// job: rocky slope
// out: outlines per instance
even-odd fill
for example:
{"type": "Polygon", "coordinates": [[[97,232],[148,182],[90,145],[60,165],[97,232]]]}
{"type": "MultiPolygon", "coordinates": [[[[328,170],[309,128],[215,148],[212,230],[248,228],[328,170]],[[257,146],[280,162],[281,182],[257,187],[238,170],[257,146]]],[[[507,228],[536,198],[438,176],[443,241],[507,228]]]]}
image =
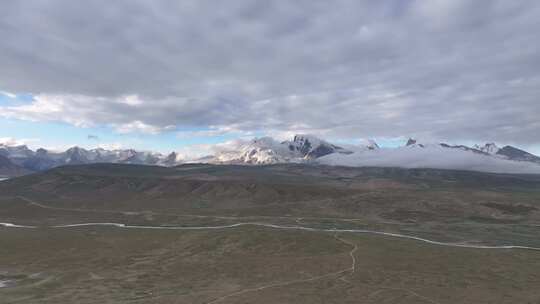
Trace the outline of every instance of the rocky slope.
{"type": "Polygon", "coordinates": [[[29,173],[29,171],[21,167],[16,165],[12,162],[6,157],[2,155],[0,155],[0,178],[9,177],[11,177],[23,175],[29,173]]]}

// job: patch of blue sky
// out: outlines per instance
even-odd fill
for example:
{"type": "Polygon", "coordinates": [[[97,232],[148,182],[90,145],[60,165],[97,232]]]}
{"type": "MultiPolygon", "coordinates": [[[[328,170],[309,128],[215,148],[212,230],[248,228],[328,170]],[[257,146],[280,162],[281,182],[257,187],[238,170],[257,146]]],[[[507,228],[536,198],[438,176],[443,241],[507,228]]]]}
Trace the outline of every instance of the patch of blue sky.
{"type": "MultiPolygon", "coordinates": [[[[27,141],[29,146],[35,149],[41,147],[62,150],[72,146],[79,146],[85,148],[94,148],[100,146],[105,147],[109,149],[114,147],[153,151],[165,153],[177,150],[186,146],[201,144],[214,144],[223,142],[237,138],[239,134],[233,133],[226,133],[209,136],[191,136],[181,137],[177,136],[178,130],[172,130],[158,134],[130,133],[121,134],[117,132],[111,127],[107,126],[85,127],[78,127],[62,122],[36,122],[16,119],[0,118],[0,137],[7,137],[27,141]]],[[[192,134],[204,133],[212,130],[207,128],[185,128],[180,131],[188,131],[192,134]]]]}
{"type": "Polygon", "coordinates": [[[34,100],[34,96],[31,94],[26,93],[18,94],[9,93],[0,89],[0,106],[12,106],[24,104],[29,103],[34,100]]]}
{"type": "Polygon", "coordinates": [[[12,97],[5,94],[1,92],[0,93],[0,105],[7,105],[13,102],[13,98],[12,97]]]}
{"type": "MultiPolygon", "coordinates": [[[[388,148],[393,148],[405,145],[407,138],[401,137],[387,138],[389,137],[377,137],[375,138],[369,138],[376,142],[379,147],[388,148]]],[[[338,144],[345,144],[358,145],[367,144],[369,139],[367,138],[361,138],[357,139],[343,139],[331,140],[329,141],[338,144]]]]}

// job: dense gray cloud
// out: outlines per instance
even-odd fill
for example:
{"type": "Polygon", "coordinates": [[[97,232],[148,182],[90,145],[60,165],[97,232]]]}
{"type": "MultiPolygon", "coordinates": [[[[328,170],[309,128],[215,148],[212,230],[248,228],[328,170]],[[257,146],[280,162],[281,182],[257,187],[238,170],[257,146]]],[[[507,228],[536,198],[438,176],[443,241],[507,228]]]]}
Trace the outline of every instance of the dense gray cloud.
{"type": "Polygon", "coordinates": [[[137,131],[155,133],[182,127],[207,127],[245,131],[277,132],[295,130],[343,138],[411,135],[426,138],[492,141],[540,144],[540,42],[537,31],[540,26],[540,3],[536,1],[433,0],[429,1],[347,1],[261,1],[234,0],[230,1],[44,1],[1,1],[0,38],[0,90],[12,93],[27,92],[37,96],[33,104],[0,107],[0,115],[32,120],[59,120],[78,125],[111,125],[121,132],[137,131]]]}

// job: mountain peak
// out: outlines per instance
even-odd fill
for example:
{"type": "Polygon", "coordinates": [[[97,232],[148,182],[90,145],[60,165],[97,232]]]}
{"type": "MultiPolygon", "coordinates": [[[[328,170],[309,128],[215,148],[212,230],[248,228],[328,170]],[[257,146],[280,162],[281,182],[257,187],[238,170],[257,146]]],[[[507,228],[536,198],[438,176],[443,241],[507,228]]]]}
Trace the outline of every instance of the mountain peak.
{"type": "Polygon", "coordinates": [[[310,134],[295,134],[293,138],[293,141],[295,142],[314,141],[312,142],[322,141],[322,140],[315,136],[310,134]]]}
{"type": "Polygon", "coordinates": [[[540,157],[537,156],[520,149],[507,145],[500,149],[496,152],[497,155],[501,155],[511,160],[522,161],[527,161],[531,162],[540,163],[540,157]]]}
{"type": "Polygon", "coordinates": [[[376,142],[376,141],[372,139],[368,139],[367,142],[367,148],[371,150],[378,149],[380,148],[376,142]]]}
{"type": "Polygon", "coordinates": [[[417,140],[413,138],[409,138],[405,146],[408,147],[417,147],[424,148],[425,146],[424,144],[418,143],[418,141],[417,140]]]}
{"type": "Polygon", "coordinates": [[[39,156],[44,156],[49,152],[46,149],[42,148],[38,148],[36,151],[36,155],[39,156]]]}
{"type": "Polygon", "coordinates": [[[66,150],[66,152],[78,152],[84,150],[84,149],[77,146],[73,146],[66,150]]]}
{"type": "Polygon", "coordinates": [[[294,137],[292,142],[284,142],[288,147],[290,151],[299,153],[302,158],[310,160],[318,158],[329,154],[336,153],[351,153],[348,151],[341,147],[332,144],[315,136],[311,135],[303,134],[298,134],[294,136],[294,137]]]}
{"type": "Polygon", "coordinates": [[[406,146],[410,146],[416,144],[417,142],[415,139],[411,138],[409,138],[406,144],[406,146]]]}
{"type": "Polygon", "coordinates": [[[492,142],[493,143],[487,143],[483,146],[475,145],[473,148],[488,154],[497,154],[497,153],[500,149],[496,144],[492,142]]]}
{"type": "Polygon", "coordinates": [[[180,163],[178,157],[179,159],[179,155],[174,151],[173,151],[164,158],[160,163],[161,165],[168,166],[174,166],[179,164],[180,163]]]}
{"type": "Polygon", "coordinates": [[[65,151],[65,160],[64,160],[66,164],[84,164],[89,162],[88,151],[84,149],[77,146],[74,146],[65,151]]]}

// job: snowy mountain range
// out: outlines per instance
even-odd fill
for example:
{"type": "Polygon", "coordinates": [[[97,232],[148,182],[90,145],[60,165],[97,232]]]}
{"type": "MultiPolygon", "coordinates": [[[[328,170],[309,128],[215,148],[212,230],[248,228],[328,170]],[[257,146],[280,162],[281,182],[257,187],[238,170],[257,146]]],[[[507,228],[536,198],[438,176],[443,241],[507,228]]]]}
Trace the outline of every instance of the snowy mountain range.
{"type": "Polygon", "coordinates": [[[23,145],[14,145],[0,144],[0,175],[13,176],[43,170],[64,165],[99,163],[112,163],[172,166],[187,162],[258,165],[282,163],[309,163],[346,166],[369,166],[454,169],[509,173],[540,173],[540,157],[511,146],[499,147],[493,143],[469,147],[464,145],[451,145],[444,143],[420,143],[413,139],[409,139],[404,147],[392,148],[381,148],[372,140],[362,145],[342,147],[310,135],[295,135],[292,140],[278,141],[270,137],[257,138],[247,141],[236,141],[216,148],[213,154],[202,158],[186,160],[174,151],[167,155],[159,153],[126,149],[108,150],[101,148],[87,150],[79,147],[74,147],[62,152],[52,152],[41,148],[34,151],[23,145]]]}

